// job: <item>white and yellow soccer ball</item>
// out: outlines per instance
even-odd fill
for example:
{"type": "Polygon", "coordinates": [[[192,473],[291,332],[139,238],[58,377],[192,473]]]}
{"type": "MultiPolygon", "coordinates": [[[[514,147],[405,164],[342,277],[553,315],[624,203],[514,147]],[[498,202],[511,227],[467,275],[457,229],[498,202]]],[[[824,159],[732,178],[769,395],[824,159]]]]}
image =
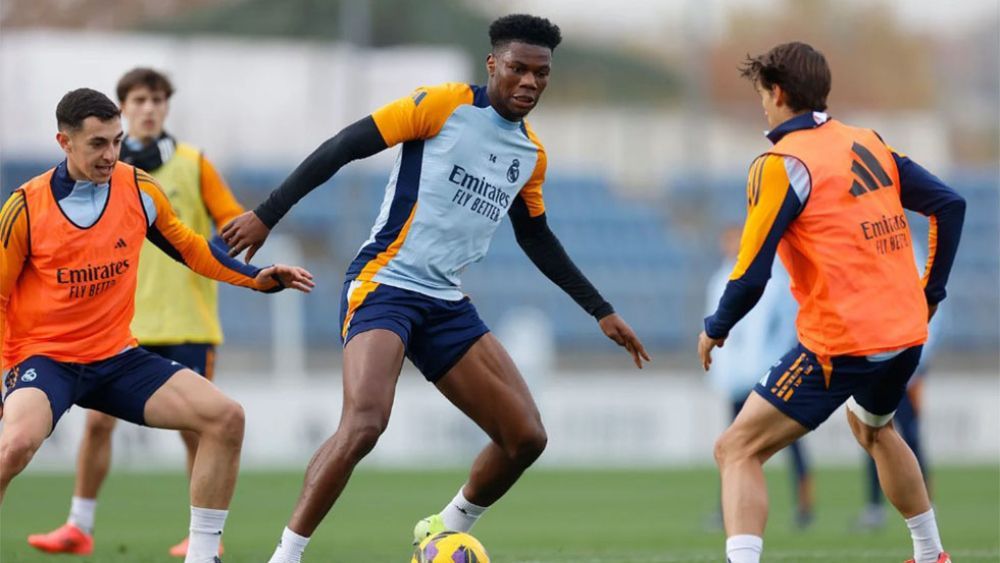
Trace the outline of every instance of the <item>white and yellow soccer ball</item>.
{"type": "Polygon", "coordinates": [[[465,533],[447,531],[424,539],[415,550],[410,563],[489,563],[489,557],[483,545],[474,537],[465,533]]]}

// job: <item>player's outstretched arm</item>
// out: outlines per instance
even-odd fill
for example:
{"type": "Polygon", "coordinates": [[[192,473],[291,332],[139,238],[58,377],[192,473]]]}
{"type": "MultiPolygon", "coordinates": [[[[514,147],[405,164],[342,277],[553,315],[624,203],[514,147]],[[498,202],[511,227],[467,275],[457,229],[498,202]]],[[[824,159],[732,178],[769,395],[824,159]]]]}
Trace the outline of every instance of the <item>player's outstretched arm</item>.
{"type": "Polygon", "coordinates": [[[249,262],[266,239],[270,231],[291,208],[296,203],[314,189],[328,180],[342,167],[351,161],[371,156],[385,149],[387,145],[372,116],[367,116],[342,130],[335,136],[325,142],[304,160],[269,197],[253,211],[244,213],[231,221],[219,232],[230,249],[229,254],[234,257],[246,250],[245,262],[249,262]]]}
{"type": "Polygon", "coordinates": [[[136,174],[141,193],[154,204],[145,208],[149,218],[147,238],[170,256],[201,275],[220,281],[265,292],[275,292],[288,287],[307,292],[314,286],[311,274],[302,268],[276,265],[263,269],[237,261],[183,224],[177,217],[165,195],[151,176],[137,169],[136,174]]]}
{"type": "Polygon", "coordinates": [[[918,212],[928,217],[930,221],[927,262],[923,278],[925,295],[929,306],[929,316],[933,316],[939,303],[946,297],[946,286],[957,252],[965,217],[966,203],[964,198],[934,175],[906,156],[893,151],[893,156],[899,173],[901,202],[904,208],[918,212]]]}
{"type": "Polygon", "coordinates": [[[290,176],[254,211],[240,216],[222,230],[222,238],[230,248],[230,256],[237,256],[246,249],[248,262],[264,242],[270,231],[292,206],[308,193],[326,181],[342,167],[351,161],[371,156],[387,148],[403,142],[429,138],[437,134],[457,106],[473,102],[473,92],[467,84],[447,83],[441,85],[419,88],[410,95],[393,101],[376,110],[372,114],[349,126],[327,141],[302,162],[290,176]]]}
{"type": "Polygon", "coordinates": [[[609,338],[629,352],[638,368],[643,368],[643,359],[647,362],[652,360],[632,328],[613,309],[572,261],[555,235],[548,226],[544,212],[532,217],[527,204],[521,195],[514,200],[509,213],[518,244],[536,267],[598,321],[601,329],[609,338]]]}

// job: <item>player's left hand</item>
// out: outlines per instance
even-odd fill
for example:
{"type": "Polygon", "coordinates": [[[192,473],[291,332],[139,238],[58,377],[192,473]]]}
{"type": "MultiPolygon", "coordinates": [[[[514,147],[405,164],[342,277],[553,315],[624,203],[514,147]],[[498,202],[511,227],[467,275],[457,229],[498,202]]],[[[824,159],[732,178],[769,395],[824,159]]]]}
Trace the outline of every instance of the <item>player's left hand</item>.
{"type": "Polygon", "coordinates": [[[263,244],[271,231],[253,211],[247,211],[235,218],[223,227],[219,234],[230,249],[229,255],[234,258],[246,249],[245,262],[249,264],[251,259],[263,244]]]}
{"type": "Polygon", "coordinates": [[[725,338],[715,339],[709,337],[705,331],[702,331],[699,336],[698,347],[698,353],[702,363],[703,369],[707,372],[712,362],[711,353],[715,347],[721,348],[724,346],[725,338]]]}
{"type": "Polygon", "coordinates": [[[312,274],[303,268],[283,265],[279,263],[275,265],[262,269],[255,278],[256,288],[261,291],[268,291],[273,290],[280,285],[285,288],[295,289],[308,294],[315,285],[312,274]]]}
{"type": "Polygon", "coordinates": [[[645,350],[641,342],[635,333],[627,323],[617,314],[617,313],[613,313],[604,317],[599,320],[599,325],[604,334],[619,345],[625,348],[632,355],[635,365],[641,370],[643,366],[642,361],[650,362],[651,358],[645,350]]]}

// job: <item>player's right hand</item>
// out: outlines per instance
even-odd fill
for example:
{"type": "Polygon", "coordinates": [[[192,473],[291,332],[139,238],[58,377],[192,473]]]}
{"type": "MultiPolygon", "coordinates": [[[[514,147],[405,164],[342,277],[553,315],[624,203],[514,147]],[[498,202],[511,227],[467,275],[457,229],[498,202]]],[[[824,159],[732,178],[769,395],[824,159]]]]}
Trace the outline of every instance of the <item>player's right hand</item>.
{"type": "Polygon", "coordinates": [[[716,339],[709,337],[705,331],[703,331],[699,334],[698,343],[698,353],[703,369],[707,372],[712,362],[711,353],[714,347],[723,348],[726,339],[722,338],[716,339]]]}
{"type": "Polygon", "coordinates": [[[229,255],[235,257],[246,250],[245,262],[250,263],[251,259],[263,244],[269,234],[270,230],[253,211],[247,211],[226,224],[220,233],[221,237],[230,248],[229,255]]]}
{"type": "Polygon", "coordinates": [[[303,268],[283,265],[281,264],[275,264],[260,271],[255,279],[256,289],[263,291],[277,290],[277,286],[280,285],[285,288],[295,289],[308,294],[315,285],[312,274],[303,268]]]}

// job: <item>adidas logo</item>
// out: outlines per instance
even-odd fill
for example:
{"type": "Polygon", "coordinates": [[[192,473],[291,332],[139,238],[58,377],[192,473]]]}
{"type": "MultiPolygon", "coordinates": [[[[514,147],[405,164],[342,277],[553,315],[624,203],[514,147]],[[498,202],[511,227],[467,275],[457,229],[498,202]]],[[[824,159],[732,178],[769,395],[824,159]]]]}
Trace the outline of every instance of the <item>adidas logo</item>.
{"type": "Polygon", "coordinates": [[[117,249],[126,248],[127,246],[126,241],[125,243],[124,239],[119,238],[115,245],[116,250],[117,249]]]}

